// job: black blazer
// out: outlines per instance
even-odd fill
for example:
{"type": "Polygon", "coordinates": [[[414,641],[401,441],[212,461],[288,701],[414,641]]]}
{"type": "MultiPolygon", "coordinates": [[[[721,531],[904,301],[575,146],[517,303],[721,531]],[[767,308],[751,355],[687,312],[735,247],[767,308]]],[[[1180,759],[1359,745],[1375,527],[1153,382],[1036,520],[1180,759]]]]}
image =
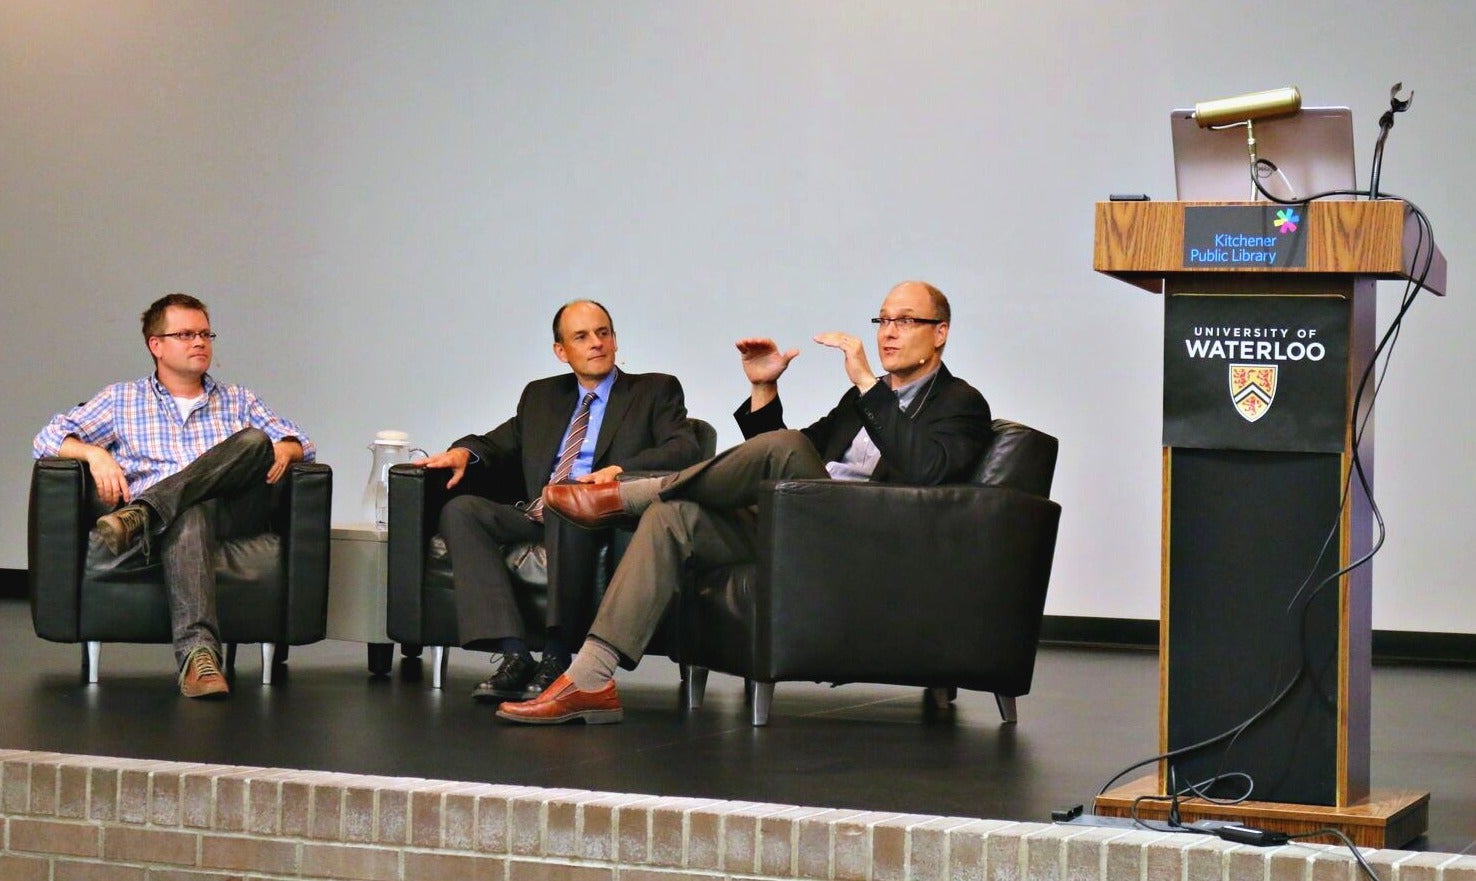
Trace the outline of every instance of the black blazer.
{"type": "MultiPolygon", "coordinates": [[[[872,476],[872,480],[913,485],[932,485],[967,480],[992,437],[990,407],[981,393],[940,365],[931,387],[925,385],[908,413],[901,409],[896,395],[885,381],[878,382],[862,396],[853,385],[827,415],[803,430],[826,461],[840,460],[863,425],[881,453],[881,461],[872,476]]],[[[756,412],[752,411],[748,400],[734,414],[745,438],[785,427],[781,400],[776,399],[756,412]]]]}
{"type": "MultiPolygon", "coordinates": [[[[687,419],[682,386],[674,376],[658,373],[637,374],[620,372],[613,385],[596,444],[593,468],[619,464],[625,470],[677,470],[698,461],[700,445],[687,419]]],[[[537,498],[555,466],[561,440],[582,394],[572,372],[533,381],[524,388],[514,416],[486,434],[465,436],[451,445],[470,449],[480,459],[467,470],[520,467],[525,499],[537,498]]]]}

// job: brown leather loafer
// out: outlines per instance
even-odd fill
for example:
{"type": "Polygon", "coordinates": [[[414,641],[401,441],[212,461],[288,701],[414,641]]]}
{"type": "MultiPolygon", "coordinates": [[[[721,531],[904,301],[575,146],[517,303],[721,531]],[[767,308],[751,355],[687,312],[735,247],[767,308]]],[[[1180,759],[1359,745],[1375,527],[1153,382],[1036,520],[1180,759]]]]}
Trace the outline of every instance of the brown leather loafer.
{"type": "Polygon", "coordinates": [[[618,482],[601,483],[568,483],[552,484],[545,487],[542,494],[544,505],[572,523],[588,529],[598,529],[620,522],[630,522],[636,518],[623,510],[618,490],[618,482]]]}
{"type": "Polygon", "coordinates": [[[598,691],[587,692],[577,689],[567,675],[561,675],[535,699],[516,703],[503,703],[497,713],[498,717],[514,722],[529,724],[557,724],[582,719],[589,724],[608,724],[623,721],[623,711],[614,680],[598,691]]]}

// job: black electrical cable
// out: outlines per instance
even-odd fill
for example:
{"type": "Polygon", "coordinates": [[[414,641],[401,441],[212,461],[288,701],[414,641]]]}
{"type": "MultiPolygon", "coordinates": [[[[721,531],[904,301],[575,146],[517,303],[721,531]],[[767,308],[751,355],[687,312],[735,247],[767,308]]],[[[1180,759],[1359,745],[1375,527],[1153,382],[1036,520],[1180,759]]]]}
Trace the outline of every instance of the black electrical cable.
{"type": "Polygon", "coordinates": [[[1202,830],[1187,827],[1172,820],[1159,824],[1143,818],[1139,816],[1139,805],[1145,801],[1170,801],[1177,796],[1149,794],[1136,797],[1131,804],[1129,815],[1134,824],[1146,830],[1164,833],[1187,834],[1203,834],[1202,830]]]}
{"type": "Polygon", "coordinates": [[[1370,881],[1380,881],[1379,877],[1373,868],[1368,862],[1357,845],[1340,830],[1330,827],[1308,832],[1288,835],[1288,839],[1292,841],[1300,841],[1310,838],[1329,836],[1339,839],[1341,843],[1347,847],[1360,870],[1370,881]]]}
{"type": "MultiPolygon", "coordinates": [[[[1348,850],[1364,876],[1371,881],[1381,881],[1357,845],[1341,830],[1331,827],[1327,827],[1303,833],[1291,833],[1273,832],[1232,824],[1231,828],[1186,825],[1181,822],[1178,812],[1178,799],[1187,792],[1195,792],[1216,782],[1212,779],[1178,789],[1171,782],[1169,795],[1142,795],[1135,798],[1130,807],[1129,816],[1134,824],[1150,831],[1168,834],[1192,834],[1218,837],[1230,841],[1260,846],[1288,844],[1314,838],[1331,836],[1337,838],[1348,850]],[[1167,823],[1158,824],[1142,818],[1138,813],[1142,802],[1169,801],[1170,807],[1167,823]]],[[[1235,772],[1234,776],[1250,777],[1242,772],[1235,772]]],[[[1169,775],[1172,781],[1173,775],[1172,768],[1169,775]]]]}

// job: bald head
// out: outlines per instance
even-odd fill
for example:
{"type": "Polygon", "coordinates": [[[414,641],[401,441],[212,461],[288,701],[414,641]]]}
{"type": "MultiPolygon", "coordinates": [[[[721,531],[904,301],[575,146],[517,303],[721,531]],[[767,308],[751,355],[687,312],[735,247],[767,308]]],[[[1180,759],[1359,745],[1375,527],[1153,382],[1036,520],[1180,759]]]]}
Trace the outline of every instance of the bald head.
{"type": "Polygon", "coordinates": [[[892,293],[903,292],[921,293],[926,295],[930,300],[935,317],[945,322],[951,322],[951,308],[947,297],[937,288],[931,284],[924,281],[914,280],[900,283],[894,287],[888,296],[890,297],[892,293]]]}
{"type": "Polygon", "coordinates": [[[581,386],[593,390],[614,368],[618,347],[612,320],[604,307],[593,300],[576,300],[558,309],[553,322],[554,336],[553,351],[559,360],[569,364],[581,386]]]}
{"type": "Polygon", "coordinates": [[[877,338],[878,353],[883,366],[891,376],[894,388],[937,370],[948,335],[951,312],[947,298],[935,287],[923,281],[908,281],[899,284],[889,291],[880,308],[877,338]]]}

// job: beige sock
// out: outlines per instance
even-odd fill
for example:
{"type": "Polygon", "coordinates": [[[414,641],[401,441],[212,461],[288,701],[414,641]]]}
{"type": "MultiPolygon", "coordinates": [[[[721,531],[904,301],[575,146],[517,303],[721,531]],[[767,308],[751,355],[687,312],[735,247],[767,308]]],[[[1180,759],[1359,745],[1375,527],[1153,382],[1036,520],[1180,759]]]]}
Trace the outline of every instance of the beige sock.
{"type": "Polygon", "coordinates": [[[572,660],[566,674],[578,690],[589,692],[598,691],[613,679],[615,671],[619,663],[619,654],[617,649],[592,636],[587,638],[572,660]]]}
{"type": "Polygon", "coordinates": [[[664,483],[663,478],[643,478],[626,481],[621,481],[618,485],[618,491],[624,512],[639,516],[655,501],[664,483]]]}

